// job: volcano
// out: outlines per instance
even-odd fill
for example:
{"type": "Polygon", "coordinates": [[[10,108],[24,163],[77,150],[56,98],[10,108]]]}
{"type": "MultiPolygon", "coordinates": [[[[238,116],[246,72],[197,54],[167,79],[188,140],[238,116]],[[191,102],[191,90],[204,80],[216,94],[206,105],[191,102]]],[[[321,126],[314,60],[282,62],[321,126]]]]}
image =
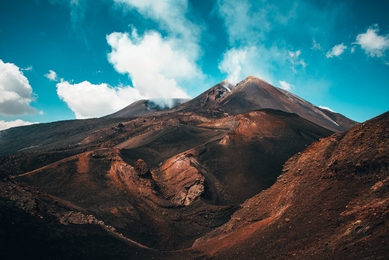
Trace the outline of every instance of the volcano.
{"type": "Polygon", "coordinates": [[[177,107],[175,111],[196,111],[199,113],[219,115],[234,115],[247,112],[254,110],[268,108],[296,114],[316,124],[335,132],[342,132],[349,129],[357,123],[337,113],[322,109],[285,90],[277,88],[258,78],[250,76],[233,87],[226,86],[227,82],[222,82],[216,85],[196,98],[177,107]]]}
{"type": "Polygon", "coordinates": [[[152,101],[139,101],[114,114],[99,119],[73,120],[13,128],[0,132],[0,190],[1,224],[0,245],[7,258],[55,258],[188,259],[202,258],[223,259],[250,259],[254,257],[284,259],[330,258],[336,255],[350,256],[354,258],[372,256],[380,258],[388,248],[387,231],[387,185],[388,162],[386,129],[389,121],[389,113],[360,125],[339,114],[321,109],[286,91],[276,88],[257,78],[249,77],[235,86],[229,86],[221,82],[190,101],[177,101],[173,108],[157,105],[152,101]],[[47,248],[41,246],[42,242],[49,244],[47,248]]]}

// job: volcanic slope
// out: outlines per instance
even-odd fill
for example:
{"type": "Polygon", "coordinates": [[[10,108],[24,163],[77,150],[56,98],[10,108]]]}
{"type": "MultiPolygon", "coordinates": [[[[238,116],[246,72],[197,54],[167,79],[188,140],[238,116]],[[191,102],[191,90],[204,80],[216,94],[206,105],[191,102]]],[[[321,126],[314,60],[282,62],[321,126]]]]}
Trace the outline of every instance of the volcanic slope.
{"type": "Polygon", "coordinates": [[[172,109],[174,111],[195,111],[198,113],[210,116],[221,117],[228,115],[235,115],[259,109],[269,108],[297,114],[302,117],[325,128],[335,132],[342,132],[349,129],[357,123],[337,113],[322,109],[287,91],[277,88],[258,78],[250,76],[233,87],[226,82],[221,82],[197,97],[172,109]]]}
{"type": "Polygon", "coordinates": [[[333,133],[294,114],[273,110],[259,110],[216,120],[211,120],[195,125],[184,125],[180,123],[133,136],[111,148],[100,148],[77,154],[28,172],[15,176],[15,180],[38,188],[51,195],[78,206],[84,212],[104,221],[104,223],[113,227],[124,236],[145,246],[160,250],[175,250],[189,247],[198,238],[226,222],[241,203],[252,196],[272,185],[281,171],[282,165],[288,158],[320,138],[333,133]]]}
{"type": "Polygon", "coordinates": [[[112,114],[105,116],[107,118],[118,118],[127,117],[140,116],[144,116],[152,114],[158,114],[158,112],[164,111],[174,107],[180,104],[187,102],[190,99],[173,99],[169,100],[157,99],[151,100],[141,100],[137,101],[122,109],[112,114]]]}
{"type": "MultiPolygon", "coordinates": [[[[160,108],[153,100],[144,100],[133,103],[124,109],[106,117],[95,119],[62,121],[15,128],[0,131],[0,156],[36,151],[67,151],[77,149],[89,149],[99,147],[111,147],[136,134],[151,130],[160,129],[180,123],[194,125],[219,118],[224,118],[230,115],[236,115],[254,110],[268,108],[297,114],[314,123],[335,132],[341,132],[358,124],[340,114],[319,108],[300,98],[286,91],[274,87],[260,79],[251,76],[233,87],[226,82],[221,82],[197,97],[189,101],[174,99],[173,104],[185,102],[171,109],[160,108]]],[[[74,154],[80,151],[76,150],[74,154]]]]}
{"type": "Polygon", "coordinates": [[[196,257],[219,259],[305,259],[387,259],[389,248],[389,135],[387,130],[389,126],[389,112],[384,114],[353,128],[344,134],[336,134],[312,144],[305,150],[289,159],[283,169],[283,173],[272,187],[252,197],[241,205],[241,209],[235,212],[230,221],[199,239],[193,245],[196,257]]]}
{"type": "Polygon", "coordinates": [[[161,252],[146,247],[119,234],[112,226],[108,226],[102,221],[87,213],[78,207],[60,199],[49,195],[36,188],[10,180],[0,173],[0,241],[1,259],[128,259],[172,259],[171,253],[161,252]]]}
{"type": "MultiPolygon", "coordinates": [[[[7,190],[0,190],[4,208],[14,215],[22,214],[23,221],[31,216],[31,228],[48,228],[48,234],[57,234],[62,227],[75,240],[97,232],[102,239],[109,239],[108,245],[112,245],[112,237],[129,242],[134,250],[148,258],[158,251],[161,258],[167,255],[161,251],[181,250],[191,247],[194,242],[228,221],[241,203],[273,184],[281,172],[283,163],[290,157],[320,138],[330,136],[333,132],[293,113],[270,109],[260,109],[242,113],[234,112],[234,102],[227,99],[246,90],[236,87],[230,92],[221,83],[198,97],[175,108],[137,117],[111,118],[66,121],[21,127],[0,131],[0,143],[1,147],[0,170],[5,185],[24,187],[23,190],[38,189],[32,197],[37,209],[41,211],[40,194],[48,194],[49,215],[42,220],[28,207],[30,199],[25,200],[25,192],[13,194],[7,190]],[[75,213],[78,226],[69,231],[57,213],[62,206],[58,208],[55,201],[61,201],[72,219],[75,213]],[[115,228],[117,235],[105,230],[106,226],[115,228]]],[[[31,235],[17,238],[25,244],[37,238],[31,235]]],[[[333,120],[343,119],[347,123],[348,119],[328,112],[327,116],[333,120]]],[[[191,254],[190,249],[179,252],[178,259],[182,259],[183,254],[191,254]]],[[[4,225],[10,230],[10,218],[6,218],[4,225]]],[[[99,238],[84,243],[98,244],[99,238]]],[[[263,82],[258,79],[248,77],[248,81],[263,82]]],[[[86,250],[81,245],[74,250],[86,250]]],[[[282,92],[269,85],[272,91],[282,92]]],[[[238,102],[249,102],[249,99],[242,99],[238,102]]],[[[118,252],[122,252],[120,241],[118,252]]]]}

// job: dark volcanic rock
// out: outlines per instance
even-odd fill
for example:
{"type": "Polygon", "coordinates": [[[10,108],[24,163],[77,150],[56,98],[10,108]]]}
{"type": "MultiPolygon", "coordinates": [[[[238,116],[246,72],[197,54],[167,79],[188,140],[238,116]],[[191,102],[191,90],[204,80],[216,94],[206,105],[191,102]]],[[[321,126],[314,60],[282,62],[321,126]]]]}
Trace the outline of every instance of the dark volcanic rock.
{"type": "Polygon", "coordinates": [[[0,183],[0,241],[1,259],[127,259],[130,255],[132,259],[140,259],[157,257],[163,259],[171,259],[168,253],[159,252],[147,248],[116,233],[114,229],[92,215],[87,215],[78,208],[69,203],[50,196],[36,188],[17,183],[11,180],[3,179],[0,183]]]}
{"type": "Polygon", "coordinates": [[[283,173],[272,187],[262,192],[243,203],[242,208],[233,214],[230,221],[196,241],[193,247],[194,255],[216,259],[236,259],[237,254],[240,258],[250,259],[259,257],[269,259],[386,259],[389,248],[389,175],[389,139],[387,133],[389,126],[389,112],[353,128],[345,134],[336,134],[312,144],[304,151],[290,158],[284,166],[283,173]]]}
{"type": "Polygon", "coordinates": [[[138,159],[135,163],[134,168],[136,172],[137,172],[139,176],[143,177],[150,176],[151,174],[149,169],[145,161],[141,159],[138,159]]]}

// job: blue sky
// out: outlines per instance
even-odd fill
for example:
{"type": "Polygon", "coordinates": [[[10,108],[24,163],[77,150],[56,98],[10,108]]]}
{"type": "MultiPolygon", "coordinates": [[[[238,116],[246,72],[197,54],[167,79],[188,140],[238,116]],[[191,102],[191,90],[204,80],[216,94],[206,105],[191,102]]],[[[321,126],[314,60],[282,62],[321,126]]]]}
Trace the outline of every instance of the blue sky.
{"type": "Polygon", "coordinates": [[[286,89],[319,106],[327,107],[360,122],[364,121],[389,110],[389,1],[384,0],[320,1],[299,0],[291,1],[243,0],[237,1],[205,0],[1,0],[0,5],[0,129],[35,122],[48,122],[67,119],[97,117],[112,113],[141,98],[194,97],[224,79],[235,83],[251,75],[259,77],[278,87],[286,89]]]}

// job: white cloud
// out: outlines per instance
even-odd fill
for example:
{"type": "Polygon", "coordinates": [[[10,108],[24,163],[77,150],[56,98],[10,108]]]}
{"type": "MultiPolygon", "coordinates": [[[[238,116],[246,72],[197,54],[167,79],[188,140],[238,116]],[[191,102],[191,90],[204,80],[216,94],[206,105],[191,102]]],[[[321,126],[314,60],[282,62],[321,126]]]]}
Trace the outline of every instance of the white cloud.
{"type": "Polygon", "coordinates": [[[186,18],[186,14],[188,10],[188,0],[178,1],[170,0],[158,1],[148,0],[115,0],[116,4],[125,10],[130,9],[136,9],[140,14],[157,22],[160,29],[168,33],[165,36],[154,30],[145,31],[142,35],[138,35],[136,28],[132,28],[132,33],[127,33],[113,32],[107,36],[107,41],[113,50],[108,55],[108,60],[120,74],[128,74],[135,88],[143,98],[161,98],[165,100],[168,106],[170,98],[189,98],[188,94],[183,90],[182,86],[188,89],[202,83],[204,76],[197,64],[201,51],[199,44],[200,36],[201,32],[199,27],[186,18]]]}
{"type": "Polygon", "coordinates": [[[24,121],[20,119],[16,119],[18,120],[10,121],[7,122],[3,120],[0,120],[0,131],[3,130],[13,127],[29,125],[34,124],[38,124],[38,122],[32,122],[24,121]]]}
{"type": "Polygon", "coordinates": [[[362,49],[366,52],[366,54],[372,57],[383,57],[385,50],[386,52],[389,48],[389,34],[381,36],[382,35],[378,35],[379,31],[378,25],[374,25],[367,29],[368,30],[364,33],[357,35],[356,40],[356,44],[360,45],[362,49]]]}
{"type": "Polygon", "coordinates": [[[285,90],[290,91],[295,87],[289,83],[285,81],[279,81],[281,88],[285,90]]]}
{"type": "Polygon", "coordinates": [[[21,68],[22,71],[32,71],[33,69],[33,67],[31,66],[29,66],[25,68],[21,68]]]}
{"type": "Polygon", "coordinates": [[[347,46],[342,43],[337,45],[336,45],[330,50],[326,53],[326,56],[327,58],[338,57],[347,49],[347,46]]]}
{"type": "Polygon", "coordinates": [[[233,48],[227,51],[223,54],[223,58],[218,67],[220,71],[227,74],[227,79],[231,84],[235,84],[242,80],[250,75],[262,78],[264,80],[272,84],[273,79],[271,76],[270,71],[275,70],[271,61],[272,59],[278,60],[281,65],[284,61],[285,53],[281,50],[275,47],[268,49],[261,47],[254,46],[246,47],[247,46],[239,48],[233,48]]]}
{"type": "Polygon", "coordinates": [[[243,69],[248,61],[248,59],[247,59],[250,54],[250,52],[255,52],[256,48],[254,47],[250,47],[252,48],[238,49],[232,49],[228,51],[224,54],[222,62],[219,65],[219,69],[223,72],[227,74],[227,81],[234,85],[236,84],[245,77],[246,73],[243,69]]]}
{"type": "MultiPolygon", "coordinates": [[[[142,35],[138,35],[136,28],[132,27],[132,33],[113,32],[106,37],[108,43],[112,49],[108,56],[108,60],[114,67],[117,72],[124,74],[128,74],[134,87],[122,86],[114,88],[105,84],[94,85],[87,81],[76,84],[63,80],[57,84],[57,94],[65,102],[78,118],[99,117],[116,111],[139,99],[149,99],[158,98],[163,100],[165,104],[170,105],[171,98],[190,98],[180,86],[193,87],[200,83],[204,76],[196,63],[201,51],[198,43],[201,31],[199,27],[186,18],[188,7],[188,0],[183,0],[178,2],[171,0],[156,1],[150,0],[114,0],[117,9],[122,7],[123,11],[136,10],[145,18],[149,18],[157,22],[158,28],[163,31],[163,34],[154,30],[146,30],[142,35]]],[[[72,0],[69,2],[71,9],[71,17],[73,26],[83,20],[88,3],[84,0],[72,0]]],[[[55,3],[66,0],[50,0],[55,3]]]]}
{"type": "Polygon", "coordinates": [[[29,106],[31,102],[35,101],[36,98],[33,93],[32,88],[29,83],[28,79],[24,76],[22,71],[15,64],[9,63],[5,63],[0,59],[0,114],[5,115],[11,115],[32,114],[37,112],[33,107],[29,106]]]}
{"type": "Polygon", "coordinates": [[[123,33],[113,33],[107,36],[107,40],[112,49],[108,56],[109,62],[113,64],[115,69],[121,73],[128,73],[135,87],[143,97],[150,98],[162,98],[166,99],[173,98],[186,98],[190,97],[180,88],[178,82],[187,82],[192,79],[201,79],[202,73],[196,64],[193,55],[180,47],[180,41],[173,38],[163,38],[158,32],[150,31],[140,37],[134,29],[131,34],[123,33]]]}
{"type": "Polygon", "coordinates": [[[328,107],[324,106],[319,106],[319,108],[330,111],[331,112],[336,113],[336,112],[328,107]]]}
{"type": "Polygon", "coordinates": [[[295,52],[289,51],[288,54],[290,58],[295,59],[296,58],[297,60],[301,53],[301,50],[299,50],[295,52]]]}
{"type": "Polygon", "coordinates": [[[55,71],[51,70],[50,69],[48,73],[44,75],[45,77],[52,81],[57,81],[57,73],[55,71]]]}
{"type": "Polygon", "coordinates": [[[131,103],[142,98],[138,91],[134,88],[121,86],[122,87],[113,88],[106,84],[100,84],[96,85],[86,81],[76,84],[72,84],[67,81],[62,81],[56,84],[58,96],[65,102],[66,102],[70,109],[74,112],[77,119],[81,119],[95,117],[99,117],[118,111],[131,103]]]}

